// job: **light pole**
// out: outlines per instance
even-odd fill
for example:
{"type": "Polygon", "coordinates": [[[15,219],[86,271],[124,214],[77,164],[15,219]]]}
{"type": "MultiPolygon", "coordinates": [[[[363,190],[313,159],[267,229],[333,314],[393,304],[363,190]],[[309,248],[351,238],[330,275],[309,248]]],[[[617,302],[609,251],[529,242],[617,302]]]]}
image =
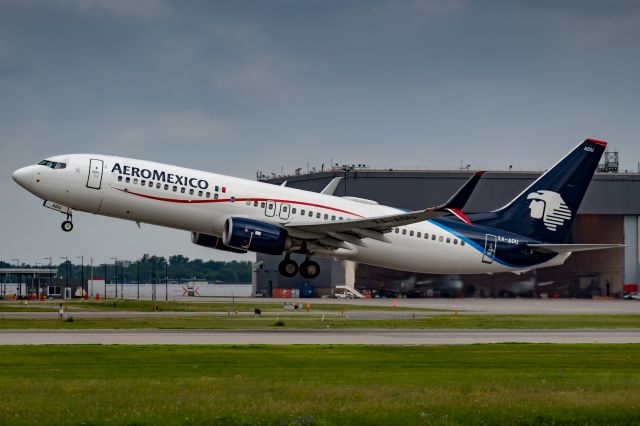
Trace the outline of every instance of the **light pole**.
{"type": "Polygon", "coordinates": [[[156,256],[152,256],[151,258],[152,266],[152,300],[155,301],[156,297],[156,256]]]}
{"type": "Polygon", "coordinates": [[[114,260],[115,274],[115,282],[114,299],[117,299],[117,290],[118,278],[117,261],[117,257],[113,257],[109,259],[112,260],[114,260]]]}
{"type": "MultiPolygon", "coordinates": [[[[37,280],[37,298],[39,301],[40,297],[40,279],[37,271],[34,274],[34,279],[37,280]]],[[[35,265],[35,269],[38,269],[38,263],[36,260],[35,265]]]]}
{"type": "Polygon", "coordinates": [[[63,298],[66,298],[66,288],[68,288],[69,273],[68,270],[68,257],[66,256],[61,256],[60,259],[65,259],[65,288],[63,292],[63,298]]]}
{"type": "Polygon", "coordinates": [[[53,286],[52,285],[52,258],[50,257],[45,257],[44,260],[49,260],[49,287],[53,286]]]}
{"type": "Polygon", "coordinates": [[[140,298],[140,261],[138,258],[137,265],[137,299],[139,302],[140,298]]]}
{"type": "MultiPolygon", "coordinates": [[[[16,262],[16,268],[17,270],[20,266],[19,262],[19,258],[14,258],[16,259],[11,259],[11,260],[16,262]]],[[[21,284],[20,282],[19,287],[16,292],[17,293],[20,295],[21,295],[21,284]]],[[[16,271],[16,275],[19,275],[18,274],[16,271]]],[[[16,277],[17,279],[18,277],[16,276],[16,277]]]]}
{"type": "Polygon", "coordinates": [[[81,281],[82,297],[84,301],[84,261],[83,256],[76,256],[76,257],[81,259],[81,281]]]}

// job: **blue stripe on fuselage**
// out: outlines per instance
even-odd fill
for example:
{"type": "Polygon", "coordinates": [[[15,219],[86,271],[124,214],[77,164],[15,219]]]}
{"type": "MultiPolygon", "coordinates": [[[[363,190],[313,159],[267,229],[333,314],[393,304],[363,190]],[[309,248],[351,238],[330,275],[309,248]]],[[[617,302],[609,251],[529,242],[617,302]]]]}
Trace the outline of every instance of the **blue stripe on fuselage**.
{"type": "Polygon", "coordinates": [[[526,247],[527,243],[537,242],[522,236],[501,230],[480,225],[469,225],[463,222],[458,223],[458,218],[448,217],[433,219],[429,222],[452,234],[465,241],[481,253],[485,253],[484,247],[485,239],[487,234],[496,236],[498,240],[494,258],[495,261],[505,266],[516,269],[527,269],[548,261],[557,255],[553,254],[531,253],[526,247]]]}
{"type": "MultiPolygon", "coordinates": [[[[473,240],[465,235],[437,221],[439,219],[433,219],[427,221],[439,227],[445,231],[451,234],[464,241],[469,245],[473,247],[477,250],[484,255],[485,250],[473,240]]],[[[518,269],[518,268],[522,268],[504,261],[500,259],[495,255],[493,260],[505,266],[518,269]]]]}

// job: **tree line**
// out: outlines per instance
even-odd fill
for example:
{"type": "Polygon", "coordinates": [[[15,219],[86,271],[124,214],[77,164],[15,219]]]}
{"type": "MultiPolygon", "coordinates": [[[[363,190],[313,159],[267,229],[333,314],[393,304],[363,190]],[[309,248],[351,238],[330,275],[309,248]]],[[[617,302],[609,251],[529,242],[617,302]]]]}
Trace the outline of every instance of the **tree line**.
{"type": "MultiPolygon", "coordinates": [[[[221,261],[193,259],[180,255],[166,257],[144,254],[141,258],[133,261],[119,259],[110,263],[93,265],[93,279],[102,279],[106,277],[107,282],[116,282],[133,283],[139,280],[143,283],[164,282],[167,278],[171,281],[181,281],[204,280],[213,282],[217,281],[228,283],[244,283],[251,282],[252,268],[252,261],[221,261]]],[[[57,277],[62,278],[68,275],[70,279],[79,279],[84,275],[85,280],[90,278],[91,270],[88,264],[81,265],[70,261],[52,265],[52,269],[57,277]]],[[[13,268],[17,265],[0,260],[0,268],[13,268]]],[[[20,268],[33,268],[37,265],[21,263],[20,268]]],[[[38,263],[37,268],[46,268],[48,264],[38,263]]]]}

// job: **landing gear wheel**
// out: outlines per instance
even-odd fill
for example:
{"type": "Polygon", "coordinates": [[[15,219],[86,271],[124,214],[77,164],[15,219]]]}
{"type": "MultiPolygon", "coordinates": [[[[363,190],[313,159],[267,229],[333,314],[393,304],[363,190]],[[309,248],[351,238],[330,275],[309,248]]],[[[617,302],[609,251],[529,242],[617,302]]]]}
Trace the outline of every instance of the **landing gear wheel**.
{"type": "Polygon", "coordinates": [[[300,274],[303,278],[312,279],[318,276],[320,272],[320,268],[318,263],[310,260],[305,260],[300,266],[300,274]]]}
{"type": "Polygon", "coordinates": [[[70,232],[73,228],[73,224],[72,222],[67,220],[68,221],[64,221],[61,225],[62,230],[66,232],[70,232]]]}
{"type": "Polygon", "coordinates": [[[296,275],[298,271],[298,264],[294,261],[287,257],[282,261],[281,261],[278,267],[280,274],[286,277],[292,277],[296,275]]]}

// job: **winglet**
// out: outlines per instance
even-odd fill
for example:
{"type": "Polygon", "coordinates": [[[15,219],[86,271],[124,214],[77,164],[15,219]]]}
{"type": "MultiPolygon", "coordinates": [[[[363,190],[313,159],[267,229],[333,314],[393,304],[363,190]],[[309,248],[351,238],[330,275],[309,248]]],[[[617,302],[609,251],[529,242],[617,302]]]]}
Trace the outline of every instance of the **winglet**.
{"type": "Polygon", "coordinates": [[[323,194],[329,195],[333,195],[342,177],[334,177],[320,193],[323,194]]]}
{"type": "Polygon", "coordinates": [[[447,202],[443,204],[440,208],[450,210],[448,209],[461,211],[463,209],[474,190],[480,178],[484,175],[485,171],[477,171],[447,202]]]}

